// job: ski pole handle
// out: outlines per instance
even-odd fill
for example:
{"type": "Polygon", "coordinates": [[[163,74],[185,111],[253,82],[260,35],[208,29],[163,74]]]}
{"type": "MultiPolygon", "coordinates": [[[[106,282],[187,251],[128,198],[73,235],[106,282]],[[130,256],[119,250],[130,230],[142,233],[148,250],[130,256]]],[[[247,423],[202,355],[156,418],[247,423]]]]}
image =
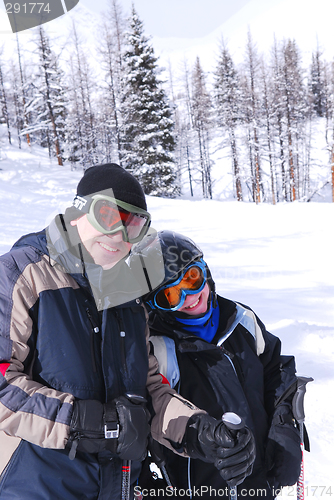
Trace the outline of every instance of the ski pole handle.
{"type": "MultiPolygon", "coordinates": [[[[121,500],[130,500],[131,475],[131,460],[123,460],[122,467],[122,483],[121,496],[121,500]]],[[[132,403],[136,404],[140,404],[146,402],[145,398],[139,395],[131,393],[126,393],[125,395],[132,403]]]]}
{"type": "Polygon", "coordinates": [[[304,407],[304,398],[306,391],[306,384],[314,380],[312,377],[297,377],[297,389],[292,402],[293,413],[295,418],[300,425],[304,422],[305,418],[304,407]]]}
{"type": "Polygon", "coordinates": [[[302,454],[301,469],[300,475],[298,479],[297,486],[297,500],[304,500],[304,434],[303,429],[305,417],[304,406],[304,399],[306,391],[306,384],[314,380],[312,377],[297,377],[297,389],[292,402],[293,415],[299,425],[300,436],[301,450],[302,454]]]}
{"type": "MultiPolygon", "coordinates": [[[[233,412],[227,412],[223,414],[222,419],[222,420],[226,426],[231,431],[237,431],[245,427],[245,424],[243,420],[240,416],[233,412]]],[[[236,432],[232,432],[233,437],[235,437],[237,433],[236,432]]]]}
{"type": "MultiPolygon", "coordinates": [[[[233,412],[227,412],[222,415],[222,420],[226,426],[230,431],[232,438],[236,437],[237,431],[241,429],[245,426],[243,419],[240,416],[233,412]]],[[[229,488],[229,492],[230,500],[237,500],[237,486],[230,486],[229,488]]]]}

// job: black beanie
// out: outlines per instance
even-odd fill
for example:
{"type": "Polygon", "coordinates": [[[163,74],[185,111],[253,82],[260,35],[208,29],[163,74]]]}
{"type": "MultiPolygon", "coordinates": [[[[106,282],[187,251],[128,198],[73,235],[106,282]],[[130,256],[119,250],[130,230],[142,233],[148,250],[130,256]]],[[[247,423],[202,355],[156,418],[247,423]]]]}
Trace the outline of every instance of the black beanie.
{"type": "Polygon", "coordinates": [[[113,191],[113,197],[119,200],[130,204],[142,209],[147,210],[147,206],[144,193],[140,184],[134,176],[118,165],[113,163],[106,163],[88,168],[85,172],[77,187],[77,196],[85,196],[97,193],[111,188],[113,191]]]}

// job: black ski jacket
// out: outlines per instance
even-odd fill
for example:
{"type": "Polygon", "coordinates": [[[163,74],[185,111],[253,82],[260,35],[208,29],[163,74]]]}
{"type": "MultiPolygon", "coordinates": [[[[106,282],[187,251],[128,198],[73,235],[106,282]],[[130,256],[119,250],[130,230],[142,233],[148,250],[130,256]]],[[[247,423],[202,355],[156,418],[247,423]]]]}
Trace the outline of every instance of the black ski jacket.
{"type": "MultiPolygon", "coordinates": [[[[181,395],[219,420],[225,411],[232,411],[242,416],[253,432],[256,440],[257,455],[252,475],[245,480],[238,488],[239,494],[244,498],[270,498],[274,496],[265,471],[265,446],[275,401],[293,381],[295,374],[293,357],[287,358],[294,368],[288,374],[282,370],[281,344],[279,339],[267,331],[262,323],[248,307],[218,296],[220,312],[219,328],[212,342],[208,343],[197,336],[191,335],[178,328],[182,325],[176,322],[168,323],[170,315],[160,316],[154,313],[150,319],[151,340],[155,355],[158,359],[162,373],[181,395]]],[[[213,465],[176,455],[164,448],[164,456],[167,471],[173,486],[180,490],[188,491],[195,499],[199,492],[201,498],[210,498],[227,494],[227,486],[213,465]]]]}

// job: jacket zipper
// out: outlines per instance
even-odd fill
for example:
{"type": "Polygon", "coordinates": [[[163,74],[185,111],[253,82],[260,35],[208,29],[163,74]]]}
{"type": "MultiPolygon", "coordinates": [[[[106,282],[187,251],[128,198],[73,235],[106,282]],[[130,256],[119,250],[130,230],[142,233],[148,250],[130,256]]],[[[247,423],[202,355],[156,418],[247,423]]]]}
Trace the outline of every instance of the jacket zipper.
{"type": "Polygon", "coordinates": [[[124,371],[127,373],[126,357],[125,350],[125,338],[126,334],[125,332],[123,320],[117,310],[115,310],[115,312],[117,320],[119,326],[120,340],[120,347],[121,359],[124,371]]]}
{"type": "Polygon", "coordinates": [[[95,346],[94,336],[98,334],[100,332],[100,328],[99,327],[95,321],[88,307],[87,306],[86,311],[87,315],[92,327],[90,336],[91,346],[91,356],[92,360],[93,372],[96,373],[97,371],[96,361],[95,357],[95,353],[94,344],[95,346]]]}

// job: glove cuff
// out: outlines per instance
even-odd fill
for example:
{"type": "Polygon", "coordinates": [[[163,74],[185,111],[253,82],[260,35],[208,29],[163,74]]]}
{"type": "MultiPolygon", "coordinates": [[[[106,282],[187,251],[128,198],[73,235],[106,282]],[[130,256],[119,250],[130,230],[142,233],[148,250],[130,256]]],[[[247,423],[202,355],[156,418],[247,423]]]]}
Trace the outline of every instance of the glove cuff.
{"type": "Polygon", "coordinates": [[[202,414],[196,414],[189,418],[183,440],[185,451],[192,458],[197,458],[209,463],[213,463],[216,457],[216,453],[217,445],[214,438],[214,432],[219,422],[214,418],[207,414],[200,413],[202,414]]]}

